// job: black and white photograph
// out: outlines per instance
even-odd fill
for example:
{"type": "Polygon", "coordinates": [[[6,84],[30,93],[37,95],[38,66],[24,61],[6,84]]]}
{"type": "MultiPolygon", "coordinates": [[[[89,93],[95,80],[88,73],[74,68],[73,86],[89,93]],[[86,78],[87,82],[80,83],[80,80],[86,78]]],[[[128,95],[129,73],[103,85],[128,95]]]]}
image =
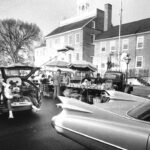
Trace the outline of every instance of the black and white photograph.
{"type": "Polygon", "coordinates": [[[150,46],[150,0],[0,0],[0,150],[150,150],[150,46]]]}

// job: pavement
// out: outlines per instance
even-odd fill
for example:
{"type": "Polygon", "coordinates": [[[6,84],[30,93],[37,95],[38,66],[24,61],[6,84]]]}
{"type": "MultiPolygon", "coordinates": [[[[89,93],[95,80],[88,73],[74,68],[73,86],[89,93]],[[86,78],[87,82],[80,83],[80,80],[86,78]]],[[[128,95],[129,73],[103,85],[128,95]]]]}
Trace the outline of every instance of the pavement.
{"type": "Polygon", "coordinates": [[[40,111],[36,113],[34,112],[18,112],[14,114],[15,118],[13,119],[8,119],[8,114],[6,114],[0,115],[0,150],[86,150],[86,148],[78,144],[71,140],[60,135],[52,128],[51,123],[51,118],[60,112],[61,110],[56,107],[56,103],[59,103],[59,101],[53,101],[52,99],[48,98],[43,98],[43,101],[42,106],[40,111]]]}
{"type": "MultiPolygon", "coordinates": [[[[50,98],[46,97],[48,98],[43,98],[43,101],[42,106],[40,111],[36,113],[34,112],[18,112],[14,114],[15,118],[13,119],[8,119],[8,114],[6,114],[0,115],[0,150],[86,150],[86,148],[78,144],[71,140],[60,135],[52,128],[51,123],[51,118],[57,114],[62,110],[57,108],[56,109],[56,104],[60,102],[58,101],[54,101],[50,98]]],[[[142,86],[134,86],[132,94],[139,95],[137,96],[147,97],[150,93],[150,87],[142,86]]]]}
{"type": "Polygon", "coordinates": [[[146,98],[150,98],[150,97],[148,97],[150,94],[150,86],[135,86],[134,85],[132,94],[139,96],[146,97],[146,98]]]}

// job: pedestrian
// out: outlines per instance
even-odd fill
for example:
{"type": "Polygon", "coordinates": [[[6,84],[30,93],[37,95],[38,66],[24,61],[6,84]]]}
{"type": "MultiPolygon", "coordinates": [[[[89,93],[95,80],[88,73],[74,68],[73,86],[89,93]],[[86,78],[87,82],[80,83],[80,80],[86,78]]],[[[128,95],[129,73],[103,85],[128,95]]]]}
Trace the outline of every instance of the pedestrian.
{"type": "Polygon", "coordinates": [[[70,82],[70,78],[68,74],[66,72],[63,77],[63,83],[65,86],[69,84],[70,82]]]}
{"type": "Polygon", "coordinates": [[[2,83],[3,79],[0,79],[0,103],[2,103],[2,87],[3,89],[2,85],[3,87],[2,83]]]}
{"type": "Polygon", "coordinates": [[[103,83],[103,79],[101,78],[100,73],[97,73],[97,76],[94,82],[96,84],[102,84],[103,83]]]}
{"type": "Polygon", "coordinates": [[[55,74],[53,78],[52,81],[53,79],[54,91],[53,98],[54,100],[60,95],[60,91],[61,79],[61,75],[60,77],[61,73],[61,71],[59,68],[56,73],[56,76],[55,74]]]}
{"type": "Polygon", "coordinates": [[[82,79],[81,83],[90,84],[91,80],[90,75],[87,73],[86,73],[84,78],[82,79]]]}

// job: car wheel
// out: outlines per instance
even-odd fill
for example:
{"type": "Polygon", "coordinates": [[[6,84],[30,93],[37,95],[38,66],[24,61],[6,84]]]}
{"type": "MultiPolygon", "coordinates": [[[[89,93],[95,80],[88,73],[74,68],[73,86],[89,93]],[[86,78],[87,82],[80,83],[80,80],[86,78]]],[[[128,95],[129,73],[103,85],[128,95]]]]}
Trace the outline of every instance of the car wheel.
{"type": "Polygon", "coordinates": [[[124,90],[125,93],[131,93],[130,88],[129,86],[126,86],[124,90]]]}

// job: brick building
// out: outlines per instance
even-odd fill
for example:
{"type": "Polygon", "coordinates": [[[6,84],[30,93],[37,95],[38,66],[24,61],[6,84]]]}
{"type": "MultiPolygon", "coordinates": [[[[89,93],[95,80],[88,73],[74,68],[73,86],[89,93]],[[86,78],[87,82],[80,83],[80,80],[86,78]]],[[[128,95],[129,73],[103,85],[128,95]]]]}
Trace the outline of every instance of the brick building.
{"type": "Polygon", "coordinates": [[[113,26],[111,22],[112,22],[112,8],[111,4],[105,4],[105,11],[97,9],[93,11],[90,11],[90,5],[87,0],[79,0],[77,7],[77,16],[61,21],[59,26],[46,36],[46,46],[44,49],[46,55],[42,62],[46,61],[50,59],[57,60],[62,60],[70,62],[80,61],[84,60],[92,63],[97,67],[98,71],[103,75],[107,69],[107,64],[108,60],[112,62],[113,66],[112,69],[126,71],[127,65],[123,58],[129,53],[131,60],[129,64],[129,76],[134,77],[141,77],[148,81],[149,81],[150,72],[149,74],[150,66],[149,67],[150,54],[149,50],[150,46],[150,18],[132,22],[121,25],[121,35],[119,41],[119,26],[113,26]],[[59,53],[56,51],[65,47],[66,46],[70,46],[74,48],[74,51],[69,51],[64,54],[63,53],[59,53]]]}
{"type": "Polygon", "coordinates": [[[89,9],[90,5],[86,2],[88,1],[85,1],[78,3],[77,10],[77,16],[65,20],[60,22],[60,26],[54,30],[49,34],[46,37],[46,48],[50,53],[50,58],[54,58],[58,60],[64,60],[70,62],[83,61],[93,62],[94,50],[93,40],[95,39],[95,36],[101,33],[111,27],[111,10],[112,8],[110,4],[106,4],[105,7],[105,11],[97,9],[93,11],[89,11],[89,9]],[[69,51],[65,54],[58,54],[57,50],[64,48],[66,46],[70,46],[74,48],[74,51],[69,51]]]}
{"type": "Polygon", "coordinates": [[[117,69],[118,65],[118,57],[119,55],[120,65],[122,70],[125,71],[127,66],[125,61],[123,61],[122,57],[126,54],[130,55],[131,60],[129,64],[129,76],[134,77],[142,77],[146,79],[148,82],[148,78],[146,78],[150,76],[149,70],[150,70],[149,60],[150,62],[150,18],[146,19],[145,19],[121,25],[120,47],[120,51],[119,48],[119,26],[114,26],[112,27],[108,30],[96,36],[96,38],[94,42],[95,48],[93,62],[93,64],[97,65],[98,69],[102,74],[106,71],[107,67],[107,63],[108,59],[112,62],[114,67],[111,69],[117,69]]]}

